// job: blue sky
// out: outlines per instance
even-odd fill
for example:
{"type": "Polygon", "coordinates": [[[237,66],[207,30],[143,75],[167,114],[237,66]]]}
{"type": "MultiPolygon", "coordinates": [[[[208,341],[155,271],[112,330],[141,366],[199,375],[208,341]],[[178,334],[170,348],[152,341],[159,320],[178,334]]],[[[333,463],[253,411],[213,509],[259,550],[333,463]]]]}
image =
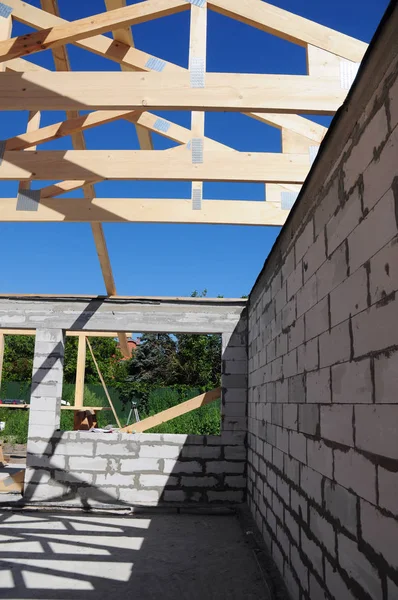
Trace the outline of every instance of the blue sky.
{"type": "MultiPolygon", "coordinates": [[[[279,228],[261,227],[148,224],[104,224],[118,294],[123,295],[189,295],[194,290],[208,289],[208,296],[238,297],[249,292],[279,232],[279,228]]],[[[89,224],[0,224],[0,293],[103,294],[105,290],[89,224]]],[[[305,74],[305,49],[209,11],[208,26],[208,72],[232,72],[305,74]]],[[[388,4],[387,0],[338,0],[329,3],[317,0],[274,0],[273,4],[364,41],[369,42],[388,4]]],[[[282,148],[278,130],[237,113],[206,113],[206,135],[242,151],[278,152],[282,148]]],[[[138,48],[182,66],[188,67],[189,11],[133,27],[134,42],[138,48]]],[[[133,197],[186,198],[190,197],[190,184],[185,182],[153,182],[127,181],[96,184],[96,192],[99,197],[133,197]]],[[[90,130],[85,134],[88,149],[138,149],[134,127],[123,120],[90,130]]],[[[244,184],[206,183],[204,189],[204,198],[264,200],[264,186],[260,184],[244,184]]],[[[119,71],[118,64],[68,44],[69,56],[73,70],[119,71]]],[[[59,0],[61,15],[64,19],[73,20],[105,11],[103,0],[59,0]]],[[[0,139],[6,139],[25,131],[27,112],[0,112],[0,139]]],[[[186,112],[157,112],[186,127],[190,127],[190,114],[186,112]]],[[[50,50],[33,55],[31,60],[50,69],[55,69],[50,50]]],[[[0,182],[0,198],[16,196],[17,182],[0,182]]],[[[42,112],[42,125],[66,119],[64,112],[42,112]]],[[[71,141],[67,138],[42,145],[41,149],[71,149],[71,141]]],[[[155,149],[172,148],[173,144],[155,133],[153,137],[155,149]]],[[[31,31],[27,26],[16,23],[12,34],[18,35],[31,31]]],[[[323,117],[312,117],[318,122],[328,125],[331,119],[323,117]]],[[[34,182],[33,189],[50,182],[34,182]]],[[[39,6],[39,0],[30,0],[31,5],[39,6]]],[[[81,193],[73,192],[72,197],[82,197],[81,193]]]]}

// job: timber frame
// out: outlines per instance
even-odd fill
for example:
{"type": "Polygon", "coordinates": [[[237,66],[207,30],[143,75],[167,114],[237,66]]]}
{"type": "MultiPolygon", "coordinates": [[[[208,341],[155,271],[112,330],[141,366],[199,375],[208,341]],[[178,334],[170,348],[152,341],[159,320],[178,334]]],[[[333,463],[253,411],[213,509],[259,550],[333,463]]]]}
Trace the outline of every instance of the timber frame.
{"type": "MultiPolygon", "coordinates": [[[[0,110],[29,110],[26,132],[17,132],[0,144],[0,180],[19,180],[18,198],[0,198],[0,222],[89,222],[91,226],[108,296],[116,296],[116,289],[102,224],[109,222],[192,223],[282,226],[307,176],[327,129],[301,115],[333,115],[344,101],[367,47],[365,43],[259,0],[146,0],[126,7],[126,0],[104,0],[104,12],[71,22],[60,17],[57,0],[41,0],[41,9],[20,0],[0,1],[0,110]],[[304,47],[307,55],[307,75],[276,75],[206,72],[208,9],[304,47]],[[236,111],[281,130],[281,153],[240,152],[205,135],[205,111],[236,111]],[[131,26],[177,13],[190,10],[190,37],[187,69],[135,48],[131,26]],[[191,197],[186,199],[96,198],[95,182],[120,179],[184,180],[191,182],[191,197]],[[132,124],[136,129],[139,145],[138,150],[87,150],[84,134],[85,130],[118,120],[125,122],[126,136],[132,124]],[[203,199],[203,184],[207,181],[261,182],[265,184],[266,202],[203,199]],[[71,72],[66,44],[73,44],[118,64],[122,72],[71,72]],[[192,114],[190,130],[158,116],[154,110],[190,110],[192,114]],[[51,152],[40,149],[40,144],[67,136],[71,137],[73,150],[51,152]],[[66,110],[66,121],[40,126],[41,110],[66,110]],[[35,63],[35,53],[51,48],[56,72],[52,72],[35,63]],[[179,145],[171,150],[154,150],[151,132],[158,133],[179,145]],[[27,35],[13,36],[12,25],[16,20],[38,30],[27,35]],[[33,180],[58,180],[40,190],[30,188],[33,180]],[[84,189],[84,198],[60,198],[62,193],[84,189]],[[112,31],[113,39],[102,34],[112,31]],[[90,110],[89,114],[80,114],[79,110],[90,110]]],[[[120,330],[119,335],[122,352],[128,357],[127,336],[120,330]]]]}

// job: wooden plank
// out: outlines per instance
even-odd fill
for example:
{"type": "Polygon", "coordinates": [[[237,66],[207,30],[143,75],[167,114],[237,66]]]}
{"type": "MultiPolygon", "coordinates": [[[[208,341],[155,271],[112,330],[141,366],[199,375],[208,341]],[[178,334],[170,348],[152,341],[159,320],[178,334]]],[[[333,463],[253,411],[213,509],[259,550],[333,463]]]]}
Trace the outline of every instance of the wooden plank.
{"type": "Polygon", "coordinates": [[[93,221],[113,222],[180,223],[283,226],[289,212],[280,210],[280,197],[278,202],[235,201],[221,200],[203,200],[201,211],[192,211],[192,205],[191,200],[116,198],[97,198],[90,200],[77,198],[73,199],[42,199],[36,212],[15,211],[16,198],[2,198],[0,204],[0,222],[89,222],[93,221]]]}
{"type": "Polygon", "coordinates": [[[20,74],[12,72],[1,73],[0,110],[73,110],[86,109],[107,110],[136,110],[149,109],[213,111],[258,112],[277,112],[321,114],[334,114],[345,98],[346,90],[341,89],[340,80],[336,78],[295,75],[267,75],[223,73],[206,73],[206,88],[191,88],[189,72],[178,73],[171,77],[164,73],[72,72],[54,72],[31,71],[20,74]]]}
{"type": "Polygon", "coordinates": [[[320,144],[327,132],[327,128],[299,115],[290,114],[268,113],[248,113],[246,115],[268,124],[306,137],[320,144]]]}
{"type": "MultiPolygon", "coordinates": [[[[4,17],[0,17],[0,43],[5,40],[9,40],[11,36],[12,28],[12,20],[11,16],[10,16],[6,18],[4,17]]],[[[0,72],[2,72],[6,70],[6,66],[5,65],[1,63],[0,66],[0,72]]]]}
{"type": "MultiPolygon", "coordinates": [[[[41,111],[30,111],[28,115],[28,121],[26,131],[27,135],[28,134],[35,131],[40,127],[41,115],[41,111]]],[[[18,192],[22,192],[24,190],[30,189],[30,181],[19,181],[18,192]]],[[[25,151],[34,151],[36,148],[36,146],[32,146],[25,151]]]]}
{"type": "Polygon", "coordinates": [[[60,46],[107,32],[120,26],[125,26],[142,23],[153,19],[177,13],[189,8],[185,0],[146,0],[133,5],[88,17],[37,32],[20,36],[0,42],[0,62],[28,55],[43,50],[60,46]]]}
{"type": "Polygon", "coordinates": [[[312,45],[352,61],[357,62],[361,61],[368,45],[361,41],[282,9],[263,1],[255,0],[208,0],[208,7],[217,12],[292,42],[303,46],[312,45]]]}
{"type": "Polygon", "coordinates": [[[85,368],[86,360],[86,338],[84,334],[79,336],[78,341],[77,368],[76,372],[75,395],[75,407],[79,408],[83,407],[84,401],[85,368]]]}
{"type": "MultiPolygon", "coordinates": [[[[30,409],[30,404],[0,404],[1,409],[5,408],[10,409],[23,409],[27,410],[30,409]]],[[[83,409],[89,409],[93,411],[106,411],[111,410],[111,408],[102,406],[98,407],[98,406],[93,407],[89,406],[91,407],[83,407],[83,409]]],[[[71,406],[61,405],[61,410],[66,410],[73,411],[77,410],[75,406],[71,406]]]]}
{"type": "MultiPolygon", "coordinates": [[[[65,193],[79,189],[83,187],[87,184],[86,180],[80,180],[72,181],[68,180],[66,181],[62,181],[52,185],[41,188],[40,193],[42,199],[48,198],[52,198],[65,193]]],[[[92,184],[101,179],[91,181],[92,184]]]]}
{"type": "Polygon", "coordinates": [[[163,151],[119,150],[112,151],[94,150],[44,151],[36,152],[26,152],[6,151],[0,169],[0,180],[9,180],[84,179],[97,178],[113,180],[166,180],[199,181],[228,181],[290,183],[303,183],[308,173],[310,164],[309,157],[297,154],[229,152],[208,150],[205,154],[204,163],[193,165],[190,151],[177,153],[172,149],[163,151]]]}
{"type": "Polygon", "coordinates": [[[121,429],[121,432],[132,433],[140,433],[164,423],[214,401],[221,397],[221,388],[217,388],[195,397],[187,401],[170,408],[155,415],[121,429]]]}
{"type": "Polygon", "coordinates": [[[309,150],[310,146],[319,146],[310,139],[301,135],[292,132],[288,130],[282,129],[282,152],[288,154],[295,153],[300,154],[304,154],[309,155],[309,150]]]}
{"type": "Polygon", "coordinates": [[[13,474],[11,474],[7,477],[0,480],[0,493],[15,493],[22,494],[23,492],[24,486],[25,468],[13,474]]]}
{"type": "Polygon", "coordinates": [[[323,76],[340,77],[340,73],[341,57],[311,45],[308,45],[307,50],[307,74],[315,76],[323,76]]]}
{"type": "MultiPolygon", "coordinates": [[[[140,148],[146,150],[154,149],[150,132],[138,125],[135,125],[135,127],[140,148]]],[[[131,27],[120,29],[113,30],[113,36],[115,40],[130,47],[134,47],[134,41],[131,29],[131,27]]],[[[126,0],[105,0],[105,5],[108,11],[126,7],[126,0]]],[[[127,71],[136,70],[135,68],[121,64],[121,71],[127,71]]]]}
{"type": "Polygon", "coordinates": [[[131,351],[130,347],[128,343],[127,335],[123,332],[118,332],[119,341],[120,349],[124,358],[131,358],[131,351]]]}
{"type": "MultiPolygon", "coordinates": [[[[189,56],[189,66],[191,77],[196,76],[192,74],[195,69],[195,63],[202,62],[203,74],[205,80],[207,48],[207,3],[205,2],[203,6],[192,5],[190,17],[190,33],[189,56]]],[[[203,140],[205,129],[205,112],[192,111],[191,116],[191,137],[203,140]]],[[[191,185],[191,197],[193,202],[194,194],[197,191],[202,199],[203,197],[203,181],[193,181],[191,185]]]]}
{"type": "Polygon", "coordinates": [[[0,391],[1,389],[2,380],[3,366],[4,360],[5,344],[4,333],[0,331],[0,391]]]}
{"type": "MultiPolygon", "coordinates": [[[[152,69],[147,66],[149,60],[154,58],[152,55],[112,39],[104,35],[97,35],[86,39],[75,42],[76,45],[86,49],[98,55],[135,70],[144,71],[149,71],[152,69]]],[[[59,17],[51,15],[29,4],[20,0],[7,0],[9,5],[13,8],[13,17],[18,20],[39,30],[70,24],[70,22],[59,17]]],[[[183,68],[163,60],[164,70],[171,73],[182,70],[183,68]]],[[[14,59],[7,62],[7,66],[17,67],[17,61],[21,61],[24,59],[14,59]]],[[[16,68],[22,71],[30,70],[31,63],[27,62],[28,68],[16,68]]],[[[188,3],[186,8],[189,8],[188,3]]]]}
{"type": "Polygon", "coordinates": [[[106,385],[99,367],[94,355],[91,344],[88,338],[86,338],[86,342],[97,371],[102,385],[113,413],[114,417],[119,428],[121,427],[121,425],[110,396],[106,385]]]}

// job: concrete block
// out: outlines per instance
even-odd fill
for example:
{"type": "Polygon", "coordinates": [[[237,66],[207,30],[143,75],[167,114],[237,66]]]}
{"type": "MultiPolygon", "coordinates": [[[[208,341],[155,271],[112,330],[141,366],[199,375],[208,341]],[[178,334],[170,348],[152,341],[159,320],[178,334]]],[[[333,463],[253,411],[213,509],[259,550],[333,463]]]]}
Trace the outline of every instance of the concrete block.
{"type": "Polygon", "coordinates": [[[299,407],[299,425],[298,430],[301,432],[306,433],[310,435],[319,435],[320,418],[319,413],[319,405],[315,404],[300,404],[299,407]]]}
{"type": "Polygon", "coordinates": [[[182,476],[181,481],[181,487],[183,488],[188,487],[186,488],[195,487],[203,487],[212,488],[216,486],[218,482],[215,477],[205,476],[182,476]]]}
{"type": "Polygon", "coordinates": [[[247,481],[246,477],[242,476],[226,476],[224,480],[225,485],[229,487],[236,488],[246,488],[247,481]]]}
{"type": "Polygon", "coordinates": [[[286,530],[288,531],[293,539],[298,546],[299,543],[299,526],[297,522],[295,517],[289,510],[285,509],[284,517],[286,530]]]}
{"type": "Polygon", "coordinates": [[[92,442],[76,443],[70,442],[60,443],[56,445],[54,451],[54,455],[74,456],[93,457],[94,455],[94,441],[92,442]]]}
{"type": "Polygon", "coordinates": [[[350,235],[348,238],[349,250],[349,260],[351,272],[355,271],[396,236],[397,232],[397,227],[395,217],[395,203],[393,191],[389,190],[370,211],[366,217],[350,235]]]}
{"type": "Polygon", "coordinates": [[[284,579],[289,595],[290,600],[300,600],[301,596],[301,591],[296,579],[292,571],[287,562],[286,561],[284,568],[284,579]]]}
{"type": "Polygon", "coordinates": [[[223,390],[223,399],[225,404],[236,403],[247,403],[247,392],[243,389],[238,388],[236,389],[227,389],[227,388],[223,390]]]}
{"type": "Polygon", "coordinates": [[[333,568],[330,563],[326,559],[325,564],[325,575],[326,587],[331,595],[337,599],[352,600],[356,599],[348,589],[344,581],[338,571],[333,568]]]}
{"type": "Polygon", "coordinates": [[[331,323],[332,327],[367,308],[368,292],[367,275],[365,267],[361,267],[346,279],[330,293],[330,305],[331,323]]]}
{"type": "Polygon", "coordinates": [[[139,451],[139,458],[157,458],[159,459],[164,458],[177,458],[181,455],[181,450],[179,446],[165,445],[142,445],[139,451]]]}
{"type": "MultiPolygon", "coordinates": [[[[32,397],[52,397],[61,399],[62,393],[62,381],[40,382],[32,380],[31,393],[32,397]]],[[[52,373],[52,371],[49,372],[52,373]]]]}
{"type": "Polygon", "coordinates": [[[247,421],[246,417],[229,417],[222,415],[222,429],[232,431],[247,431],[247,421]]]}
{"type": "Polygon", "coordinates": [[[209,502],[228,503],[242,503],[244,500],[244,491],[236,491],[232,490],[230,491],[207,491],[207,497],[209,502]]]}
{"type": "Polygon", "coordinates": [[[289,403],[292,403],[296,404],[305,402],[306,398],[305,393],[305,379],[304,375],[300,374],[293,377],[290,377],[288,381],[288,395],[289,403]]]}
{"type": "Polygon", "coordinates": [[[67,470],[61,471],[55,471],[54,477],[56,481],[63,482],[66,484],[70,484],[72,483],[76,485],[89,484],[93,484],[95,475],[94,473],[78,472],[71,472],[67,470]]]}
{"type": "Polygon", "coordinates": [[[320,585],[313,575],[310,572],[309,577],[309,593],[311,600],[328,600],[327,595],[326,597],[326,592],[320,585]]]}
{"type": "Polygon", "coordinates": [[[246,417],[247,407],[245,403],[240,403],[234,402],[236,403],[225,403],[222,407],[222,414],[229,417],[246,417]]]}
{"type": "Polygon", "coordinates": [[[347,446],[354,446],[353,431],[353,407],[348,405],[333,405],[331,406],[321,406],[321,411],[320,415],[321,421],[321,437],[328,439],[347,446]]]}
{"type": "Polygon", "coordinates": [[[308,222],[296,240],[295,245],[295,250],[296,264],[298,264],[304,255],[314,242],[314,224],[312,219],[308,221],[308,222]]]}
{"type": "Polygon", "coordinates": [[[283,307],[285,306],[287,301],[287,297],[286,282],[284,282],[278,292],[276,292],[273,296],[275,300],[275,310],[276,314],[277,314],[282,311],[283,307]]]}
{"type": "MultiPolygon", "coordinates": [[[[58,352],[51,354],[40,354],[36,352],[33,359],[33,373],[40,369],[45,370],[62,371],[64,364],[64,356],[62,352],[58,352]]],[[[37,348],[38,351],[41,348],[37,348]]]]}
{"type": "Polygon", "coordinates": [[[357,186],[348,198],[345,204],[335,213],[326,226],[326,231],[328,242],[328,252],[331,253],[343,242],[359,223],[362,216],[362,211],[361,200],[358,188],[357,186]]]}
{"type": "Polygon", "coordinates": [[[274,447],[273,446],[272,455],[272,463],[275,468],[282,472],[283,472],[284,466],[284,458],[285,454],[280,450],[274,447]]]}
{"type": "Polygon", "coordinates": [[[62,497],[66,495],[69,491],[69,487],[60,483],[56,484],[53,481],[52,484],[48,484],[40,483],[39,485],[29,484],[29,498],[31,502],[58,501],[64,503],[62,497]]]}
{"type": "Polygon", "coordinates": [[[66,458],[63,456],[45,456],[29,455],[28,453],[26,462],[28,467],[40,467],[48,469],[66,469],[66,458]]]}
{"type": "Polygon", "coordinates": [[[358,448],[371,453],[394,459],[398,459],[398,445],[397,441],[398,423],[398,412],[396,406],[392,405],[362,406],[356,405],[355,410],[356,438],[356,444],[358,448]]]}
{"type": "Polygon", "coordinates": [[[301,260],[295,269],[291,273],[287,279],[287,299],[290,300],[298,291],[302,287],[304,282],[303,277],[303,266],[301,260]]]}
{"type": "Polygon", "coordinates": [[[288,430],[281,427],[277,427],[276,436],[276,445],[278,449],[287,454],[289,451],[289,441],[288,430]]]}
{"type": "Polygon", "coordinates": [[[350,360],[351,346],[349,327],[349,322],[346,321],[335,326],[328,332],[323,333],[319,338],[320,367],[324,367],[350,360]]]}
{"type": "Polygon", "coordinates": [[[301,345],[297,349],[298,355],[298,372],[301,373],[304,371],[310,371],[318,369],[319,365],[318,342],[318,338],[315,338],[301,345]]]}
{"type": "Polygon", "coordinates": [[[346,528],[351,533],[356,536],[357,534],[357,497],[343,487],[327,479],[326,478],[324,488],[325,509],[346,528]]]}
{"type": "Polygon", "coordinates": [[[395,128],[383,149],[378,160],[373,160],[366,169],[363,174],[364,188],[364,208],[370,210],[391,187],[396,173],[396,166],[395,161],[397,153],[398,141],[398,129],[395,128]]]}
{"type": "Polygon", "coordinates": [[[300,494],[292,488],[290,496],[291,500],[291,508],[304,522],[308,522],[308,504],[306,499],[300,494]]]}
{"type": "MultiPolygon", "coordinates": [[[[110,439],[108,443],[104,442],[97,442],[96,453],[97,456],[125,456],[131,453],[130,447],[129,449],[126,443],[111,443],[110,439]]],[[[80,448],[81,444],[77,447],[80,448]]]]}
{"type": "Polygon", "coordinates": [[[388,304],[380,305],[375,305],[352,318],[352,322],[354,345],[354,356],[359,357],[369,353],[384,349],[395,345],[398,338],[398,320],[396,317],[398,302],[398,295],[397,299],[391,300],[388,304]]]}
{"type": "Polygon", "coordinates": [[[379,503],[380,507],[384,508],[396,515],[398,515],[398,472],[394,471],[389,471],[380,466],[378,468],[378,479],[379,503]]]}
{"type": "Polygon", "coordinates": [[[223,351],[222,356],[222,360],[229,361],[243,361],[247,360],[247,350],[246,346],[236,346],[234,347],[226,346],[223,351]]]}
{"type": "Polygon", "coordinates": [[[108,463],[107,459],[98,457],[91,458],[81,457],[69,457],[69,466],[70,470],[75,471],[105,471],[108,463]]]}
{"type": "Polygon", "coordinates": [[[274,493],[272,497],[272,509],[274,513],[277,518],[282,524],[284,521],[284,506],[283,504],[275,493],[274,493]]]}
{"type": "Polygon", "coordinates": [[[245,464],[243,461],[239,462],[223,461],[208,461],[206,464],[206,473],[216,474],[223,473],[244,473],[245,464]]]}
{"type": "Polygon", "coordinates": [[[157,505],[159,500],[160,495],[159,491],[153,490],[138,490],[130,488],[119,488],[119,500],[127,504],[157,505]]]}
{"type": "Polygon", "coordinates": [[[338,542],[339,562],[341,566],[348,574],[352,578],[356,580],[359,585],[370,595],[373,600],[382,600],[383,596],[381,581],[377,571],[358,548],[356,543],[342,534],[337,535],[338,542]]]}
{"type": "Polygon", "coordinates": [[[52,479],[51,472],[47,470],[36,468],[27,467],[25,471],[25,476],[24,481],[25,489],[28,484],[46,484],[52,479]]]}
{"type": "Polygon", "coordinates": [[[101,473],[96,475],[96,478],[95,482],[96,486],[105,486],[110,485],[119,487],[134,486],[134,474],[124,475],[117,473],[109,474],[111,473],[101,473]]]}
{"type": "Polygon", "coordinates": [[[324,368],[306,374],[306,399],[307,403],[318,403],[325,404],[331,402],[331,391],[330,368],[324,368]]]}
{"type": "Polygon", "coordinates": [[[247,374],[237,374],[239,375],[234,374],[228,375],[224,374],[221,379],[222,387],[234,389],[232,388],[238,388],[247,389],[247,374]]]}
{"type": "Polygon", "coordinates": [[[349,362],[333,366],[331,371],[332,375],[332,403],[348,403],[353,404],[368,403],[372,403],[372,384],[370,359],[366,359],[358,362],[349,362]]]}
{"type": "Polygon", "coordinates": [[[289,429],[297,430],[298,426],[298,406],[295,404],[283,404],[283,427],[289,429]]]}
{"type": "Polygon", "coordinates": [[[288,402],[288,381],[287,379],[283,379],[276,382],[275,387],[275,399],[277,403],[282,405],[283,404],[287,402],[288,402]]]}
{"type": "Polygon", "coordinates": [[[244,446],[225,446],[224,449],[224,456],[226,460],[246,460],[247,452],[246,447],[244,446]]]}
{"type": "Polygon", "coordinates": [[[398,566],[398,555],[396,551],[396,541],[398,538],[398,523],[396,519],[385,516],[374,506],[361,499],[360,508],[360,516],[362,531],[362,537],[376,552],[382,555],[390,566],[396,569],[398,566]]]}
{"type": "Polygon", "coordinates": [[[333,475],[333,456],[332,449],[327,446],[322,440],[315,440],[307,439],[307,462],[309,467],[326,476],[332,479],[333,475]]]}
{"type": "Polygon", "coordinates": [[[205,459],[220,458],[221,454],[221,446],[185,446],[182,450],[181,454],[182,458],[205,459]]]}
{"type": "Polygon", "coordinates": [[[51,438],[47,440],[38,440],[28,439],[27,446],[27,454],[48,455],[52,455],[53,451],[51,438]]]}
{"type": "Polygon", "coordinates": [[[178,461],[170,459],[164,459],[164,465],[163,472],[168,474],[171,473],[175,474],[178,473],[188,473],[186,474],[195,473],[202,473],[203,467],[199,462],[191,460],[185,461],[178,461]]]}
{"type": "Polygon", "coordinates": [[[54,426],[48,425],[43,425],[29,424],[28,433],[28,438],[51,438],[55,432],[55,431],[59,426],[59,420],[54,419],[54,426]]]}
{"type": "Polygon", "coordinates": [[[300,433],[293,431],[289,431],[289,452],[291,456],[295,458],[299,461],[303,463],[307,463],[306,450],[306,439],[304,435],[300,433]]]}
{"type": "Polygon", "coordinates": [[[145,471],[150,471],[159,472],[159,459],[151,458],[131,458],[129,459],[121,459],[120,464],[120,469],[121,473],[127,473],[131,472],[133,473],[145,471]]]}
{"type": "Polygon", "coordinates": [[[307,591],[308,589],[308,569],[303,562],[297,548],[293,545],[291,548],[291,565],[297,577],[300,582],[302,588],[307,591]]]}
{"type": "Polygon", "coordinates": [[[297,374],[297,350],[295,349],[283,356],[283,376],[287,378],[291,377],[297,374]]]}
{"type": "Polygon", "coordinates": [[[239,375],[241,374],[246,375],[248,366],[247,365],[247,359],[242,360],[227,360],[229,361],[223,360],[222,363],[222,373],[225,375],[239,375]]]}
{"type": "Polygon", "coordinates": [[[299,482],[300,463],[296,459],[292,458],[285,454],[283,458],[284,462],[283,469],[285,477],[287,478],[298,486],[299,482]]]}
{"type": "Polygon", "coordinates": [[[284,307],[282,310],[282,329],[289,328],[296,319],[296,300],[294,296],[284,307]]]}
{"type": "Polygon", "coordinates": [[[316,304],[306,313],[305,326],[305,339],[308,341],[318,336],[329,329],[329,310],[328,297],[326,296],[316,304]]]}
{"type": "Polygon", "coordinates": [[[317,237],[314,243],[310,247],[306,253],[303,259],[303,270],[304,282],[306,282],[318,269],[321,265],[326,259],[326,251],[325,236],[323,231],[317,237]]]}
{"type": "Polygon", "coordinates": [[[396,237],[377,253],[370,261],[370,295],[372,304],[383,299],[398,289],[398,241],[396,237]]]}
{"type": "Polygon", "coordinates": [[[185,502],[187,499],[187,495],[185,491],[181,490],[165,490],[163,493],[163,497],[164,501],[169,502],[185,502]]]}
{"type": "Polygon", "coordinates": [[[358,495],[375,504],[376,502],[376,466],[363,456],[354,450],[350,450],[346,453],[339,450],[335,450],[334,454],[335,464],[335,470],[334,475],[337,482],[344,487],[353,491],[358,495]]]}
{"type": "Polygon", "coordinates": [[[298,347],[304,343],[305,338],[304,317],[302,316],[295,321],[291,326],[288,335],[288,345],[289,351],[293,350],[293,349],[298,347]]]}
{"type": "Polygon", "coordinates": [[[176,486],[178,483],[178,477],[160,474],[142,474],[139,478],[139,482],[142,487],[151,487],[151,488],[155,487],[176,486]]]}
{"type": "Polygon", "coordinates": [[[64,340],[65,342],[64,334],[62,329],[43,329],[37,328],[35,335],[35,343],[37,344],[40,342],[53,342],[54,346],[58,344],[64,347],[64,340]]]}
{"type": "Polygon", "coordinates": [[[317,208],[314,215],[315,235],[318,236],[323,231],[325,226],[333,215],[339,205],[339,194],[338,190],[339,182],[339,178],[337,175],[331,183],[329,188],[324,198],[317,208]]]}
{"type": "Polygon", "coordinates": [[[311,506],[309,511],[310,515],[310,519],[309,524],[311,531],[315,537],[329,553],[331,555],[335,557],[336,552],[335,547],[335,529],[331,523],[330,523],[322,516],[319,513],[315,508],[311,506]]]}
{"type": "Polygon", "coordinates": [[[286,354],[287,350],[287,344],[288,336],[284,333],[282,333],[276,337],[274,341],[275,341],[275,357],[278,358],[283,355],[286,354]]]}
{"type": "Polygon", "coordinates": [[[300,479],[300,486],[304,493],[311,498],[318,504],[321,505],[322,503],[322,475],[313,469],[309,468],[302,464],[301,466],[300,479]]]}
{"type": "Polygon", "coordinates": [[[56,419],[53,412],[47,411],[37,411],[33,409],[30,413],[29,418],[29,424],[31,427],[35,426],[41,428],[41,426],[55,428],[57,424],[56,419]]]}
{"type": "Polygon", "coordinates": [[[332,253],[328,260],[323,263],[316,274],[318,300],[322,299],[343,281],[348,277],[347,248],[346,243],[344,242],[332,253]]]}
{"type": "Polygon", "coordinates": [[[387,578],[387,598],[398,598],[398,585],[395,584],[391,579],[387,578]]]}
{"type": "Polygon", "coordinates": [[[374,361],[375,385],[375,395],[376,403],[390,403],[395,404],[397,401],[398,377],[398,352],[390,352],[386,354],[376,357],[374,361]]]}
{"type": "Polygon", "coordinates": [[[304,285],[303,287],[298,290],[296,297],[296,302],[297,318],[298,318],[309,310],[313,305],[317,303],[318,299],[318,295],[317,282],[318,275],[314,274],[304,285]]]}
{"type": "Polygon", "coordinates": [[[283,404],[272,404],[271,407],[272,423],[273,425],[282,426],[283,413],[282,412],[283,408],[283,404]]]}
{"type": "Polygon", "coordinates": [[[301,548],[303,552],[307,557],[315,570],[321,578],[323,576],[322,555],[322,551],[318,545],[306,535],[306,534],[302,529],[301,536],[301,548]]]}
{"type": "Polygon", "coordinates": [[[387,116],[386,111],[383,105],[367,125],[364,130],[358,142],[344,164],[344,189],[348,192],[355,184],[360,174],[362,174],[366,168],[373,159],[375,150],[387,137],[388,133],[387,116]]]}

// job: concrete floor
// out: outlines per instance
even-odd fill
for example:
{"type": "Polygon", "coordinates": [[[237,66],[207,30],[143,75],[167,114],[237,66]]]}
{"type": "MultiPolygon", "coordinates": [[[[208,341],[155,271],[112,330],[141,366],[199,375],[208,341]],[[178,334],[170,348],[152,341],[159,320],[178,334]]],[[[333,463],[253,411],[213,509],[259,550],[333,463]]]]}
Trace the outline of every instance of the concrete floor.
{"type": "Polygon", "coordinates": [[[270,600],[264,578],[239,522],[235,516],[171,514],[152,514],[145,518],[128,516],[88,515],[80,513],[56,513],[34,512],[14,513],[5,511],[0,514],[0,598],[5,599],[33,599],[124,600],[128,598],[174,600],[270,600]]]}

